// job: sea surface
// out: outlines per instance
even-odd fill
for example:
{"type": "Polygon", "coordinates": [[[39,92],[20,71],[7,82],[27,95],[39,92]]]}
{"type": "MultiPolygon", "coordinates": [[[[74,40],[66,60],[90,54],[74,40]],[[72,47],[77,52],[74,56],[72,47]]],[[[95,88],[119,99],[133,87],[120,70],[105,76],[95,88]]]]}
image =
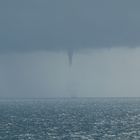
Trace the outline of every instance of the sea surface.
{"type": "Polygon", "coordinates": [[[0,100],[0,140],[140,140],[140,98],[61,98],[57,99],[10,99],[0,100]]]}

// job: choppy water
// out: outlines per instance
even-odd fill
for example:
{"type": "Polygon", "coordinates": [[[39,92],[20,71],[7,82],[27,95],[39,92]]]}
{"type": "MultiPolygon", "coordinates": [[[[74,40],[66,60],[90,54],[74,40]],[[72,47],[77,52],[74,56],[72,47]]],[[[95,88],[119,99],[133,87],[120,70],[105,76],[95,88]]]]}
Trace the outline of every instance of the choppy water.
{"type": "Polygon", "coordinates": [[[132,98],[87,98],[83,99],[78,98],[76,99],[41,99],[39,100],[35,99],[29,100],[0,100],[0,140],[140,140],[140,99],[132,98]]]}

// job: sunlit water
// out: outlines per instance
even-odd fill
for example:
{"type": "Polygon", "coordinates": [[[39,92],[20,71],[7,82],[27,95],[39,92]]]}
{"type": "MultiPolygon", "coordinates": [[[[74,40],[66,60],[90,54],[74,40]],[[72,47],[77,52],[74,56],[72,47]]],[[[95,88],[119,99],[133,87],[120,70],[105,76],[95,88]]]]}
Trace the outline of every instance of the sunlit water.
{"type": "Polygon", "coordinates": [[[12,100],[0,100],[0,140],[133,140],[140,140],[140,99],[132,98],[77,98],[75,99],[42,99],[12,100]]]}

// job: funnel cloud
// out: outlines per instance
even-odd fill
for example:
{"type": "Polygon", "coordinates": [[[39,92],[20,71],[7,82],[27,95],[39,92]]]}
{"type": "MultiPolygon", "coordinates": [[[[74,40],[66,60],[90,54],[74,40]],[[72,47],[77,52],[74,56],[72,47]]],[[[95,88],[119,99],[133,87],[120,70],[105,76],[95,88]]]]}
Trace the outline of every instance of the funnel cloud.
{"type": "Polygon", "coordinates": [[[68,53],[69,65],[70,67],[72,65],[73,53],[73,51],[71,50],[69,50],[68,53]]]}

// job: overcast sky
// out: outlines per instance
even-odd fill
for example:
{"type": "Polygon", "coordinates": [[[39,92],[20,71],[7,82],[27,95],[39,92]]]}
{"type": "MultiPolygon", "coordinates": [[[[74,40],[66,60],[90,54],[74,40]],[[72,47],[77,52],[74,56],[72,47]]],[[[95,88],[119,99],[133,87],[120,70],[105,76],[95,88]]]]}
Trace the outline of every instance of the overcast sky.
{"type": "Polygon", "coordinates": [[[140,0],[58,0],[1,0],[0,3],[0,97],[61,97],[76,96],[81,97],[131,96],[140,96],[140,32],[140,0]]]}

